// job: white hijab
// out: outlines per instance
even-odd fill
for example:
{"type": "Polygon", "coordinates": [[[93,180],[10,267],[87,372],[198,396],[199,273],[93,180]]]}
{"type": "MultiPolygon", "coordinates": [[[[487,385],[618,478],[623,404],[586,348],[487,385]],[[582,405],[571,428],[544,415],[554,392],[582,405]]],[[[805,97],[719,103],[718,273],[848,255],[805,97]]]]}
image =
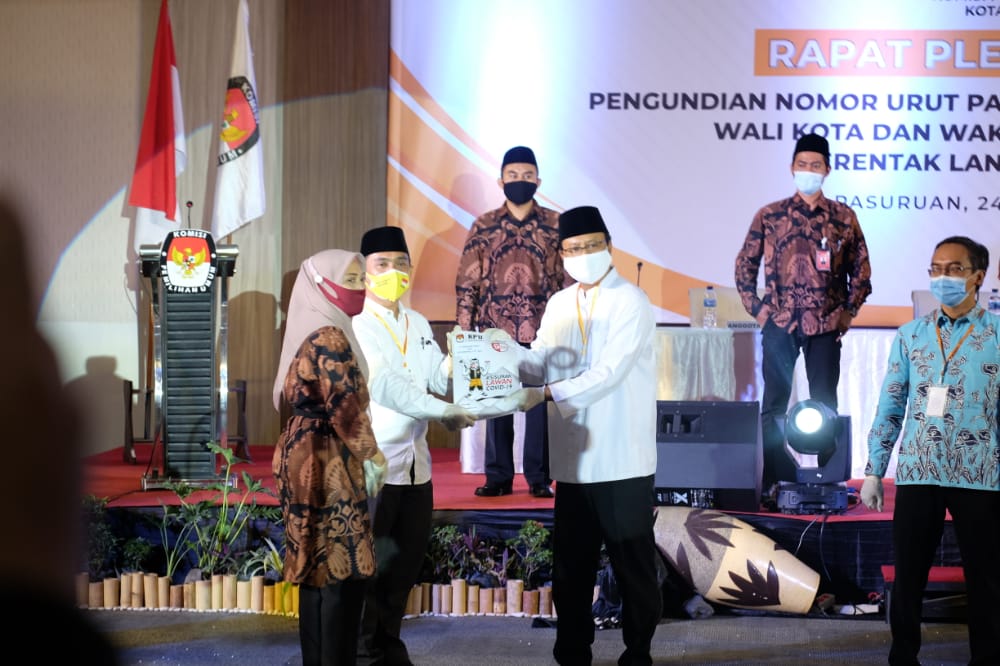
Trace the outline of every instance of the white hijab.
{"type": "Polygon", "coordinates": [[[336,249],[319,251],[302,262],[290,295],[281,352],[273,389],[273,404],[279,411],[286,376],[291,362],[303,341],[313,332],[324,326],[334,326],[342,330],[350,342],[351,348],[362,373],[367,380],[368,369],[364,357],[354,335],[350,316],[328,300],[320,290],[316,281],[316,274],[339,284],[351,263],[356,259],[364,269],[364,257],[359,253],[336,249]]]}

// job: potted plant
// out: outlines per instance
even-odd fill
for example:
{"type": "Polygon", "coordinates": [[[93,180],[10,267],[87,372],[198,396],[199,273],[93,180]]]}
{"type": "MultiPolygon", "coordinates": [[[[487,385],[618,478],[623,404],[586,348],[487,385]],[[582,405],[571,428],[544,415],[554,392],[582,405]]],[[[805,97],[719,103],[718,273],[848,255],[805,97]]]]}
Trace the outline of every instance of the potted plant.
{"type": "Polygon", "coordinates": [[[223,457],[225,463],[221,479],[207,488],[218,492],[215,497],[192,504],[181,503],[188,511],[194,525],[195,548],[198,559],[198,567],[205,576],[233,569],[238,560],[236,551],[245,535],[245,530],[253,517],[266,514],[266,508],[256,504],[256,493],[264,491],[262,482],[254,479],[246,472],[242,472],[244,490],[236,495],[232,469],[234,453],[231,449],[208,443],[207,448],[223,457]]]}
{"type": "Polygon", "coordinates": [[[143,514],[158,530],[160,547],[163,552],[163,574],[161,584],[168,587],[168,607],[181,608],[185,606],[183,593],[184,585],[178,582],[176,577],[181,565],[186,563],[194,546],[191,537],[195,524],[187,521],[179,506],[168,505],[161,502],[161,510],[159,515],[143,514]]]}
{"type": "Polygon", "coordinates": [[[505,590],[507,574],[511,558],[511,550],[500,540],[477,537],[473,528],[470,535],[469,546],[473,553],[476,569],[469,577],[470,590],[473,586],[478,587],[478,612],[486,614],[504,614],[506,610],[505,590]],[[503,608],[497,608],[498,599],[503,601],[503,608]]]}
{"type": "Polygon", "coordinates": [[[85,563],[87,586],[78,586],[77,597],[78,604],[93,607],[110,607],[118,604],[120,593],[118,589],[119,581],[115,573],[115,567],[120,541],[115,535],[107,519],[107,498],[99,498],[94,495],[88,495],[83,498],[83,518],[86,525],[87,547],[85,563]]]}
{"type": "Polygon", "coordinates": [[[153,549],[153,545],[148,540],[141,536],[137,536],[126,540],[122,549],[122,569],[126,571],[145,571],[145,565],[147,560],[153,549]]]}
{"type": "Polygon", "coordinates": [[[280,520],[280,510],[276,507],[258,505],[256,499],[257,493],[265,492],[262,481],[253,479],[247,472],[242,471],[243,490],[237,491],[237,478],[233,470],[234,451],[211,442],[205,445],[224,460],[220,480],[206,486],[205,490],[216,493],[197,501],[190,500],[196,489],[189,484],[178,482],[167,485],[180,499],[177,514],[169,518],[170,523],[184,526],[173,542],[176,556],[175,565],[190,551],[195,560],[195,566],[188,574],[187,581],[195,584],[194,606],[200,610],[223,609],[230,597],[235,607],[236,587],[236,574],[239,569],[243,552],[254,547],[248,533],[259,518],[271,524],[280,520]],[[231,595],[224,594],[224,576],[229,576],[231,595]]]}
{"type": "Polygon", "coordinates": [[[259,546],[255,550],[246,552],[247,556],[242,562],[240,570],[240,577],[248,580],[254,577],[260,576],[275,581],[280,580],[283,572],[284,558],[282,551],[270,537],[263,537],[264,544],[259,546]]]}
{"type": "Polygon", "coordinates": [[[523,580],[527,589],[534,589],[542,582],[540,578],[552,568],[552,553],[550,545],[550,532],[541,522],[534,520],[527,520],[522,525],[516,536],[507,540],[506,544],[512,551],[509,576],[523,580]]]}
{"type": "Polygon", "coordinates": [[[446,584],[464,575],[467,570],[470,559],[470,554],[465,547],[465,537],[456,525],[444,525],[433,528],[427,554],[435,582],[446,584]]]}
{"type": "MultiPolygon", "coordinates": [[[[157,608],[161,606],[157,580],[159,576],[154,572],[149,572],[145,566],[153,548],[152,543],[140,536],[126,539],[121,549],[121,566],[122,580],[130,580],[130,606],[134,607],[157,608]]],[[[166,595],[162,603],[166,605],[166,595]]]]}
{"type": "Polygon", "coordinates": [[[492,554],[492,546],[488,541],[477,534],[475,524],[464,532],[458,532],[454,535],[450,544],[451,557],[452,597],[452,612],[457,615],[476,614],[486,610],[480,606],[480,588],[484,584],[490,589],[496,583],[489,572],[492,568],[490,562],[492,554]]]}
{"type": "Polygon", "coordinates": [[[507,606],[509,614],[519,614],[523,612],[533,615],[539,613],[539,606],[541,575],[550,570],[552,563],[552,555],[549,530],[539,521],[527,520],[523,524],[516,536],[505,541],[512,552],[507,589],[507,606]]]}
{"type": "Polygon", "coordinates": [[[108,500],[104,498],[99,498],[93,495],[89,495],[83,498],[83,509],[84,519],[87,525],[87,540],[86,567],[91,581],[101,581],[114,567],[114,563],[117,556],[118,540],[107,521],[106,510],[108,500]]]}
{"type": "Polygon", "coordinates": [[[259,546],[255,550],[246,552],[246,556],[242,563],[237,584],[237,604],[238,608],[244,608],[242,596],[240,592],[243,583],[247,583],[249,599],[247,607],[251,610],[258,612],[273,610],[274,604],[273,598],[274,583],[281,581],[284,562],[283,553],[270,537],[263,537],[264,544],[259,546]],[[266,593],[271,595],[270,603],[266,603],[266,593]]]}
{"type": "Polygon", "coordinates": [[[461,563],[465,556],[461,552],[462,535],[457,526],[453,525],[436,526],[432,531],[426,555],[433,583],[432,592],[431,611],[435,614],[450,614],[452,606],[451,582],[465,566],[461,563]]]}

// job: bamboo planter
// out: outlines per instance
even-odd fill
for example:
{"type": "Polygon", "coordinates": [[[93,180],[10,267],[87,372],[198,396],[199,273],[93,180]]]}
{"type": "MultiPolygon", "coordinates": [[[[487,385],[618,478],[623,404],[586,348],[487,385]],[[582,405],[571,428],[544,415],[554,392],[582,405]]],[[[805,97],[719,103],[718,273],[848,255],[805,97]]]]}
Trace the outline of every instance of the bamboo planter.
{"type": "Polygon", "coordinates": [[[523,581],[510,579],[504,587],[491,588],[470,584],[466,580],[455,579],[449,584],[421,583],[413,587],[407,601],[405,617],[414,617],[425,614],[454,617],[491,615],[496,616],[509,616],[554,617],[551,585],[525,591],[523,581]]]}
{"type": "Polygon", "coordinates": [[[290,584],[266,585],[264,576],[255,576],[249,580],[238,580],[235,575],[214,576],[209,580],[202,580],[179,584],[171,584],[170,578],[153,573],[122,573],[119,577],[90,582],[88,574],[78,574],[76,581],[76,604],[82,608],[127,609],[165,609],[211,611],[275,612],[298,617],[298,586],[290,584]],[[279,589],[279,605],[275,604],[275,588],[279,589]]]}
{"type": "MultiPolygon", "coordinates": [[[[85,573],[78,574],[76,580],[76,600],[80,608],[125,609],[166,609],[211,612],[225,611],[262,613],[298,617],[299,586],[282,581],[273,583],[258,575],[248,580],[240,580],[234,575],[214,575],[209,579],[172,584],[169,577],[152,573],[126,572],[117,577],[91,582],[85,573]]],[[[462,579],[453,579],[450,584],[417,583],[411,589],[405,609],[405,617],[413,618],[429,614],[455,617],[491,615],[554,617],[555,613],[551,600],[551,586],[524,591],[523,581],[509,580],[504,587],[492,588],[471,584],[462,579]]]]}

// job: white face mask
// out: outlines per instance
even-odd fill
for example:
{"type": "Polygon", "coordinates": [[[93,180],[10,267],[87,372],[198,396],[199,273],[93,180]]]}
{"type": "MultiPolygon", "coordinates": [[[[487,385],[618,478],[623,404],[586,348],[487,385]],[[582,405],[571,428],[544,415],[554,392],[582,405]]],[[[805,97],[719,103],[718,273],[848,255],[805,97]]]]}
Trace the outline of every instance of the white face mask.
{"type": "Polygon", "coordinates": [[[563,259],[564,270],[576,281],[587,285],[593,284],[603,277],[610,267],[612,258],[608,248],[597,252],[569,257],[563,259]]]}
{"type": "Polygon", "coordinates": [[[795,186],[800,192],[806,195],[810,195],[814,194],[820,190],[824,180],[824,176],[818,173],[806,171],[794,171],[793,174],[795,186]]]}

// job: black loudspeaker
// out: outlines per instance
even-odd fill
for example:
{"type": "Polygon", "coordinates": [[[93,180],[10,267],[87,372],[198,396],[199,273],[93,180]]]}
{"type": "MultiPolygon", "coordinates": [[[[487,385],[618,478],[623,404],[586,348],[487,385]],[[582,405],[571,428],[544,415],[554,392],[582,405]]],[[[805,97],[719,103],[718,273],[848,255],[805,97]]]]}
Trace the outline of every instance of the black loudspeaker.
{"type": "Polygon", "coordinates": [[[761,484],[763,465],[759,402],[671,401],[657,401],[657,464],[655,483],[658,504],[692,506],[725,510],[756,512],[760,510],[761,484]]]}

